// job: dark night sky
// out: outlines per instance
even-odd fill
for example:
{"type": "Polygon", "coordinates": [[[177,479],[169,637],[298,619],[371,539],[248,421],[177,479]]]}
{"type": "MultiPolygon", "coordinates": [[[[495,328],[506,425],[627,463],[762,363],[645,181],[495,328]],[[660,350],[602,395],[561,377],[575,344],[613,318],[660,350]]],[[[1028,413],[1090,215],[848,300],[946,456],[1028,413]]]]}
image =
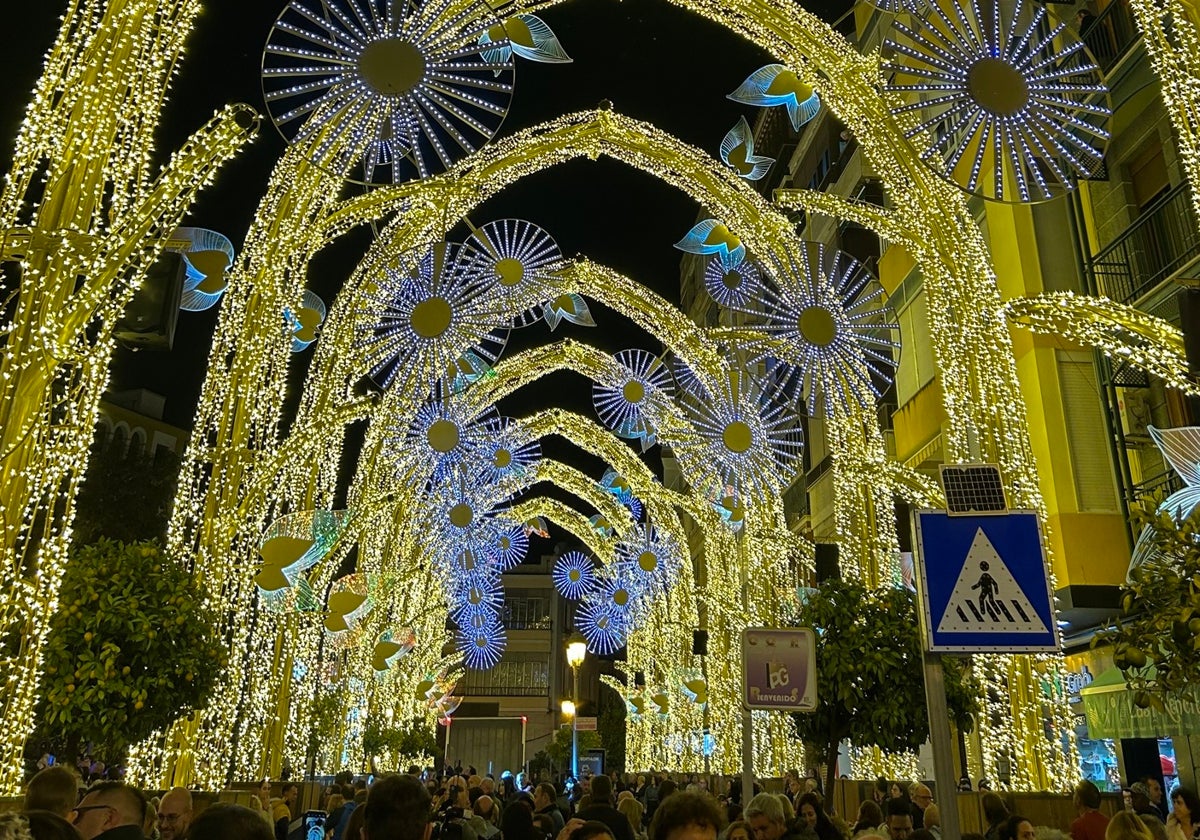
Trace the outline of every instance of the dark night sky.
{"type": "MultiPolygon", "coordinates": [[[[549,66],[519,59],[513,104],[499,136],[608,100],[622,113],[648,121],[715,155],[722,137],[742,113],[752,120],[754,110],[724,98],[753,70],[772,59],[724,29],[659,0],[574,0],[541,13],[575,63],[549,66]]],[[[525,218],[551,231],[567,255],[582,254],[629,275],[677,302],[680,253],[671,246],[695,223],[697,205],[671,187],[612,160],[574,162],[547,170],[510,187],[472,216],[476,224],[510,215],[525,218]]],[[[263,43],[284,3],[273,0],[212,0],[206,4],[171,93],[160,137],[160,160],[220,105],[241,100],[263,111],[259,74],[263,43]]],[[[120,351],[114,367],[114,388],[146,387],[168,396],[168,421],[190,428],[217,308],[205,313],[181,313],[172,353],[120,351]]],[[[0,99],[0,150],[7,168],[16,127],[55,31],[63,3],[37,0],[10,11],[9,25],[0,32],[0,64],[7,83],[0,99]]],[[[259,139],[221,171],[215,184],[204,192],[186,223],[218,230],[240,245],[284,141],[267,118],[259,139]]],[[[592,302],[599,328],[560,327],[553,338],[567,334],[611,351],[637,346],[657,352],[660,344],[615,313],[592,302]]],[[[557,403],[588,411],[591,387],[578,377],[563,374],[502,407],[514,415],[557,403]]],[[[369,241],[365,231],[317,259],[308,282],[329,303],[369,241]]],[[[509,350],[553,337],[543,323],[515,332],[509,350]]],[[[829,21],[846,9],[845,0],[823,0],[828,7],[812,9],[829,21]]],[[[575,459],[579,467],[599,477],[599,465],[575,459]]],[[[296,360],[306,366],[311,349],[296,360]]]]}

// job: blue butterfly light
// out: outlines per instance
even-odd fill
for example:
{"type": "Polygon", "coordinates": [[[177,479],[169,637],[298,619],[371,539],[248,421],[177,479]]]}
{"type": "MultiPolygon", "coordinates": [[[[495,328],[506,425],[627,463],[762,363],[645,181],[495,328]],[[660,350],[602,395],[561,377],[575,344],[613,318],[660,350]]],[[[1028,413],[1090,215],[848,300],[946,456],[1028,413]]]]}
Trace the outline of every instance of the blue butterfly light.
{"type": "Polygon", "coordinates": [[[725,136],[720,146],[720,154],[722,161],[728,165],[742,178],[753,181],[761,180],[767,173],[776,159],[754,154],[754,136],[744,115],[725,136]]]}
{"type": "Polygon", "coordinates": [[[753,72],[728,98],[734,101],[755,106],[772,107],[783,105],[787,108],[792,127],[796,130],[816,116],[820,109],[820,100],[813,87],[799,80],[793,71],[781,64],[769,64],[753,72]]]}

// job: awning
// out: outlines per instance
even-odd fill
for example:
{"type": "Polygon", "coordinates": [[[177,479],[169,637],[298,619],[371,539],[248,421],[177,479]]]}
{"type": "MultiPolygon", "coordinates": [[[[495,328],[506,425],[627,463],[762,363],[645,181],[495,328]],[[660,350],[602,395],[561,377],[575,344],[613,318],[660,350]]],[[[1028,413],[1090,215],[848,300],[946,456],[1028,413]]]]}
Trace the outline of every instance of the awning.
{"type": "Polygon", "coordinates": [[[1133,700],[1134,693],[1127,688],[1123,674],[1119,669],[1113,668],[1101,674],[1080,691],[1084,706],[1089,734],[1092,739],[1111,738],[1149,738],[1200,735],[1200,691],[1193,687],[1180,693],[1164,697],[1165,711],[1152,708],[1142,709],[1135,707],[1133,700]]]}

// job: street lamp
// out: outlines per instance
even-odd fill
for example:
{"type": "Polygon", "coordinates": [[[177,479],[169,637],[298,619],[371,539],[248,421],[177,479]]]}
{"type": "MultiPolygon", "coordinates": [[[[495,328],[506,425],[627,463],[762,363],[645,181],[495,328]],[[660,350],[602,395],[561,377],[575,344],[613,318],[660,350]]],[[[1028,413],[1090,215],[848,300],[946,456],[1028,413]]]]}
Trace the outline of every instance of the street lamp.
{"type": "Polygon", "coordinates": [[[563,713],[567,714],[567,705],[570,704],[572,719],[572,774],[577,780],[579,776],[578,757],[578,717],[575,713],[579,700],[579,669],[586,657],[587,648],[586,641],[582,635],[576,631],[568,638],[566,648],[567,660],[573,672],[573,688],[572,701],[563,702],[563,713]]]}

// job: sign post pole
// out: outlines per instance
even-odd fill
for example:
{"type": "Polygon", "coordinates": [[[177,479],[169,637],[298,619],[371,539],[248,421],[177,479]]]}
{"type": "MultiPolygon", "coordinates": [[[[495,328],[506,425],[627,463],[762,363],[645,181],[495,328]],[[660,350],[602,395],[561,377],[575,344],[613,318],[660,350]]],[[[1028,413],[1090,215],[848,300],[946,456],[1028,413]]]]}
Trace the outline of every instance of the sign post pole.
{"type": "Polygon", "coordinates": [[[957,802],[957,788],[953,757],[953,749],[945,691],[944,675],[940,653],[923,652],[923,664],[927,710],[937,789],[942,836],[948,838],[961,837],[957,802]]]}
{"type": "Polygon", "coordinates": [[[743,756],[742,781],[742,806],[744,810],[753,796],[754,781],[753,770],[753,743],[752,716],[751,711],[748,707],[743,706],[742,722],[743,734],[742,752],[743,756]]]}

